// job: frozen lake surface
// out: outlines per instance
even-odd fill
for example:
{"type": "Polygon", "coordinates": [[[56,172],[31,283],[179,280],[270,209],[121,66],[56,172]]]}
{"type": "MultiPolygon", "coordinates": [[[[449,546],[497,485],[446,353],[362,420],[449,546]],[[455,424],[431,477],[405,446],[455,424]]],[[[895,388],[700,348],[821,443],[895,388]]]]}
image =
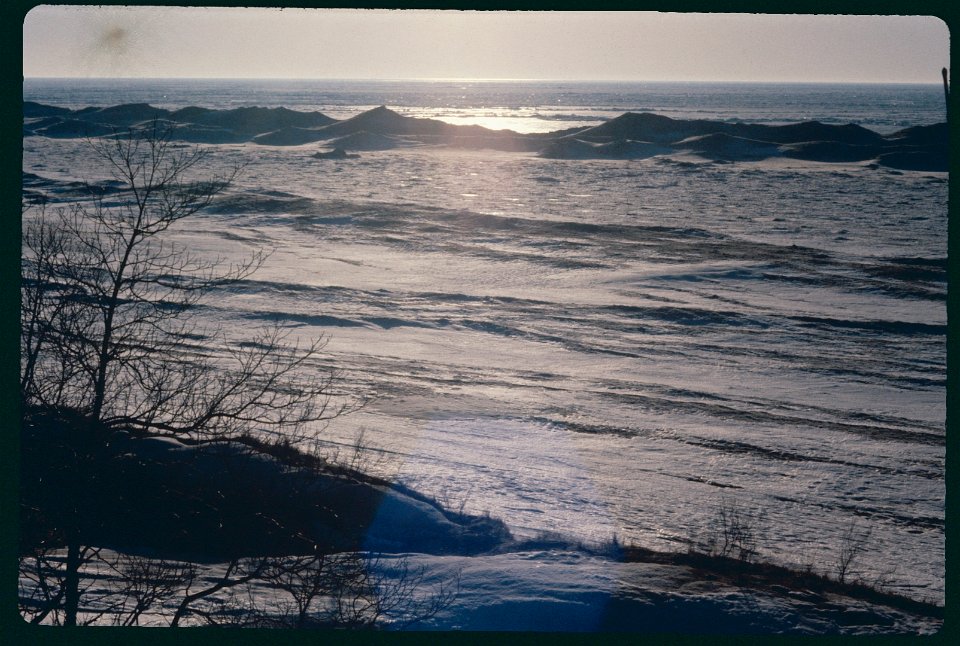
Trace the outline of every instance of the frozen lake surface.
{"type": "MultiPolygon", "coordinates": [[[[943,602],[944,516],[947,175],[780,159],[763,162],[721,163],[675,155],[636,160],[552,160],[530,154],[420,147],[361,153],[359,159],[314,160],[315,145],[279,147],[243,144],[213,146],[207,172],[246,163],[238,182],[212,208],[178,227],[175,239],[199,253],[229,257],[264,248],[273,252],[259,273],[210,297],[202,314],[244,339],[259,325],[279,322],[305,340],[322,335],[329,339],[321,364],[341,370],[343,392],[371,398],[368,406],[321,431],[331,451],[348,449],[362,431],[373,469],[455,507],[502,518],[520,538],[555,531],[586,542],[620,541],[657,549],[684,550],[709,530],[723,505],[736,505],[754,519],[762,558],[831,573],[846,531],[870,531],[870,548],[859,563],[859,576],[911,597],[943,602]]],[[[67,181],[101,178],[84,141],[24,138],[24,171],[50,180],[49,195],[67,192],[67,181]]]]}

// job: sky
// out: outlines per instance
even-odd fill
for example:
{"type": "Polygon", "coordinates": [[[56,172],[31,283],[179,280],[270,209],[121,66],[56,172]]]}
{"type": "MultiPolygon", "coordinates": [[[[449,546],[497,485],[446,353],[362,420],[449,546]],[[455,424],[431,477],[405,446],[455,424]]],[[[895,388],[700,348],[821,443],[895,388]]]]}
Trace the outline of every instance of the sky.
{"type": "Polygon", "coordinates": [[[32,9],[24,20],[24,77],[162,77],[362,79],[519,79],[677,81],[861,82],[940,83],[940,68],[949,66],[949,32],[942,20],[927,16],[852,16],[659,13],[651,12],[508,12],[228,8],[43,6],[32,9]]]}

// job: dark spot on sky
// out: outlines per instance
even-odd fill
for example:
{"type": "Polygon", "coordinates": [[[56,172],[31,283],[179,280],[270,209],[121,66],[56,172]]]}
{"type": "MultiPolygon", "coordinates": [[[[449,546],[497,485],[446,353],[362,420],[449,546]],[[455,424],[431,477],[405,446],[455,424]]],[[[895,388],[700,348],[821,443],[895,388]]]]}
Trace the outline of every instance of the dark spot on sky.
{"type": "Polygon", "coordinates": [[[114,26],[106,29],[103,34],[101,39],[104,46],[114,48],[125,47],[128,35],[128,31],[123,27],[118,26],[114,26]]]}

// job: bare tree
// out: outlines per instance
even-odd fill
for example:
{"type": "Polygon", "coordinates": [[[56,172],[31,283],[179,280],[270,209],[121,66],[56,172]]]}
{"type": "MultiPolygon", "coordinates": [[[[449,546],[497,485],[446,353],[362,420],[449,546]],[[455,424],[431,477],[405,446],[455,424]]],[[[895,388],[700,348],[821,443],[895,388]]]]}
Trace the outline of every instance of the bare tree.
{"type": "Polygon", "coordinates": [[[411,568],[408,558],[401,558],[389,566],[379,555],[373,554],[363,558],[358,554],[349,552],[333,563],[332,572],[333,581],[329,588],[332,594],[332,602],[328,615],[330,622],[338,625],[354,627],[373,627],[385,618],[390,617],[395,627],[404,628],[412,626],[431,618],[452,603],[459,591],[459,575],[452,580],[438,585],[431,593],[424,596],[416,594],[424,585],[425,570],[421,568],[411,568]]]}
{"type": "MultiPolygon", "coordinates": [[[[208,157],[207,149],[172,146],[168,133],[156,121],[149,127],[89,142],[120,190],[108,196],[97,190],[67,207],[30,209],[24,215],[21,329],[21,395],[24,428],[55,410],[59,426],[70,426],[61,469],[64,494],[55,538],[67,548],[56,590],[48,589],[43,603],[58,605],[64,624],[76,625],[81,593],[80,572],[90,553],[82,491],[102,479],[104,448],[117,428],[133,434],[171,436],[195,443],[234,439],[262,431],[301,439],[309,426],[342,415],[357,401],[332,399],[333,374],[317,370],[308,365],[323,347],[323,338],[297,347],[278,326],[264,331],[245,344],[233,344],[222,330],[202,326],[193,314],[196,305],[214,289],[249,277],[263,263],[264,253],[257,251],[237,263],[200,257],[173,243],[168,234],[178,223],[205,208],[234,181],[241,168],[204,180],[192,179],[208,157]],[[227,347],[226,356],[212,356],[201,347],[227,347]]],[[[34,616],[48,617],[55,610],[45,608],[34,616]]]]}
{"type": "Polygon", "coordinates": [[[65,589],[64,578],[61,573],[63,559],[56,556],[46,547],[34,547],[26,554],[21,554],[19,573],[19,602],[21,614],[30,624],[39,624],[46,621],[55,624],[61,624],[65,589]]]}
{"type": "Polygon", "coordinates": [[[245,585],[262,577],[267,570],[276,559],[264,558],[245,559],[235,558],[228,563],[222,575],[210,584],[198,590],[194,590],[189,586],[185,595],[178,606],[170,623],[170,627],[177,627],[182,619],[192,613],[204,616],[209,623],[217,625],[216,614],[197,609],[194,605],[198,602],[216,595],[222,591],[245,585]]]}
{"type": "Polygon", "coordinates": [[[21,382],[24,404],[81,410],[96,428],[107,430],[121,426],[145,431],[221,438],[251,426],[289,432],[307,422],[330,418],[341,411],[328,408],[331,374],[298,378],[295,389],[289,382],[323,346],[322,338],[303,348],[290,347],[278,326],[231,350],[228,362],[215,365],[187,345],[186,340],[206,337],[207,343],[224,340],[221,331],[202,327],[190,311],[212,289],[246,278],[261,265],[265,255],[260,251],[237,263],[199,257],[163,237],[174,225],[204,208],[235,179],[239,169],[209,180],[188,181],[187,177],[208,156],[205,149],[172,148],[167,135],[155,126],[109,139],[94,140],[91,144],[124,190],[107,201],[94,191],[88,202],[51,210],[41,209],[40,218],[30,218],[24,226],[23,361],[21,382]]]}
{"type": "Polygon", "coordinates": [[[109,566],[120,575],[123,585],[118,594],[125,600],[120,611],[115,613],[115,623],[124,626],[137,626],[142,615],[183,590],[188,590],[196,579],[197,569],[193,564],[161,559],[152,559],[135,555],[118,554],[115,560],[109,566]]]}
{"type": "Polygon", "coordinates": [[[347,552],[335,554],[318,554],[272,559],[261,578],[290,598],[291,603],[279,612],[260,609],[252,614],[260,617],[258,624],[262,626],[304,628],[330,626],[357,628],[374,628],[387,621],[395,628],[405,628],[429,620],[453,602],[459,590],[459,575],[425,590],[425,569],[411,567],[408,556],[389,561],[376,553],[347,552]]]}

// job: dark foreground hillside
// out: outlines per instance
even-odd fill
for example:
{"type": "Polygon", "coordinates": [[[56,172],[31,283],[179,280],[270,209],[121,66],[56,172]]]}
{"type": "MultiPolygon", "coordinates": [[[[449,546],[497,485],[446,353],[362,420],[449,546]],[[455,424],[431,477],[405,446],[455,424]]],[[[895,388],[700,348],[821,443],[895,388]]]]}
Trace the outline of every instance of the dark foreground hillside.
{"type": "MultiPolygon", "coordinates": [[[[138,554],[156,567],[157,576],[169,576],[172,567],[199,568],[190,580],[227,581],[241,560],[270,555],[279,563],[298,562],[298,556],[360,550],[382,554],[355,567],[352,576],[373,577],[386,589],[403,591],[403,603],[387,607],[375,625],[421,629],[613,631],[709,634],[842,634],[931,633],[940,629],[943,608],[882,592],[864,584],[840,583],[830,578],[732,557],[693,552],[670,554],[617,545],[584,546],[556,536],[516,541],[500,520],[452,512],[412,491],[302,453],[287,445],[245,437],[235,441],[195,444],[157,437],[139,437],[127,431],[113,432],[101,450],[91,451],[82,417],[70,413],[33,410],[25,416],[21,489],[23,557],[45,550],[51,564],[68,531],[80,531],[86,542],[118,554],[138,554]],[[449,581],[456,581],[456,595],[448,589],[436,596],[449,581]]],[[[254,578],[242,589],[257,604],[256,625],[292,625],[279,620],[284,592],[265,578],[254,578]]],[[[84,576],[101,582],[101,599],[110,599],[112,585],[122,589],[129,571],[90,563],[81,570],[84,576]]],[[[159,598],[137,618],[143,623],[167,625],[180,600],[159,598]]],[[[195,620],[236,598],[216,590],[192,616],[195,620]]],[[[104,600],[80,611],[109,619],[118,610],[104,600]]]]}
{"type": "Polygon", "coordinates": [[[302,454],[284,444],[272,445],[251,438],[194,445],[173,439],[137,436],[125,431],[113,432],[100,450],[85,442],[81,418],[64,413],[38,412],[28,416],[22,436],[22,472],[23,546],[61,546],[65,529],[78,522],[87,543],[125,550],[202,561],[224,560],[238,556],[299,554],[356,550],[472,554],[493,549],[510,537],[505,525],[495,519],[451,513],[425,497],[357,471],[302,454]],[[93,456],[81,463],[75,455],[93,456]]]}

